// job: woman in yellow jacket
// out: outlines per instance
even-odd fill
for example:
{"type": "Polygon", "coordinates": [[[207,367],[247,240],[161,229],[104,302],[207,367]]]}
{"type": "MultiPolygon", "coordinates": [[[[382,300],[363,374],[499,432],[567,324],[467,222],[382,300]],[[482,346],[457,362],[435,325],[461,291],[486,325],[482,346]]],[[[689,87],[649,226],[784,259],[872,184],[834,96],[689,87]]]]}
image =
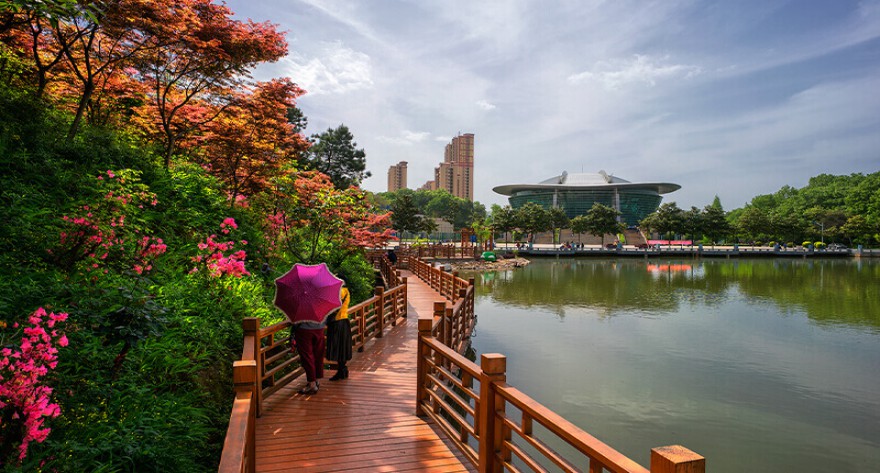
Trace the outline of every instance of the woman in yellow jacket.
{"type": "Polygon", "coordinates": [[[337,362],[337,371],[330,379],[330,381],[337,381],[348,377],[348,369],[346,365],[347,361],[351,359],[352,355],[352,346],[351,329],[348,314],[348,310],[350,302],[350,294],[348,289],[343,285],[340,290],[340,297],[342,304],[336,315],[329,318],[327,329],[327,340],[326,359],[337,362]]]}

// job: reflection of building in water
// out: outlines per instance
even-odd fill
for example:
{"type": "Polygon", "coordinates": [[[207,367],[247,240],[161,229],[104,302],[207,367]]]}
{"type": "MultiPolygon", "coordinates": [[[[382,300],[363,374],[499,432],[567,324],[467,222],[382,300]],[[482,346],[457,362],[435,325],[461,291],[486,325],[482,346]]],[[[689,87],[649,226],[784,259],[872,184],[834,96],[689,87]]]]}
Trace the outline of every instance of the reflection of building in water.
{"type": "Polygon", "coordinates": [[[603,171],[596,173],[577,173],[569,174],[565,172],[558,176],[533,184],[513,184],[494,187],[493,192],[509,196],[510,205],[515,209],[522,207],[526,202],[533,202],[547,209],[554,207],[562,208],[569,218],[586,214],[596,202],[618,210],[621,214],[621,220],[629,225],[635,225],[657,209],[662,199],[661,195],[680,189],[681,185],[670,183],[634,183],[608,174],[603,171]]]}

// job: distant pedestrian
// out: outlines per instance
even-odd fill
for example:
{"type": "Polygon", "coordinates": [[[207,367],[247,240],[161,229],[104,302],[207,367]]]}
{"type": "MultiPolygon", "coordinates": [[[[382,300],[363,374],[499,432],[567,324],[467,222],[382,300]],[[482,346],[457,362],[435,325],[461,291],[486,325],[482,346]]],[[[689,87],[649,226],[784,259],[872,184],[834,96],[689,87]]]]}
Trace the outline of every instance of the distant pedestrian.
{"type": "Polygon", "coordinates": [[[392,248],[390,249],[389,249],[387,253],[387,257],[393,266],[395,266],[397,261],[397,256],[394,249],[392,248]]]}

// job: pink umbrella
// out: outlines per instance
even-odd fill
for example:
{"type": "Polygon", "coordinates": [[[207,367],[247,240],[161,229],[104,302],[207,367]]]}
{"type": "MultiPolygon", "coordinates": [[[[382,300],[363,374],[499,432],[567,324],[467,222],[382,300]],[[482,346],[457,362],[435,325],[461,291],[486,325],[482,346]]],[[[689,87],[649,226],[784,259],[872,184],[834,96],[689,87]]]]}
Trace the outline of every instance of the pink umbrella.
{"type": "Polygon", "coordinates": [[[305,265],[296,263],[291,270],[275,280],[276,290],[274,305],[287,315],[290,321],[295,324],[302,322],[311,321],[321,323],[334,310],[341,307],[340,291],[343,281],[330,272],[325,263],[314,265],[305,265]]]}

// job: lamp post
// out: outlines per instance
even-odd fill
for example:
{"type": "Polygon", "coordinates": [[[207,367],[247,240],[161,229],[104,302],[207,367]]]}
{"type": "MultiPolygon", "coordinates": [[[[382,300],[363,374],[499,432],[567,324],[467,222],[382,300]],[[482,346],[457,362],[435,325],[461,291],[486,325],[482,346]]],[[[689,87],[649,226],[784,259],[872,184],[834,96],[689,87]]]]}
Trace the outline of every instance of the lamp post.
{"type": "Polygon", "coordinates": [[[815,225],[819,225],[821,230],[820,236],[820,240],[824,245],[824,222],[813,221],[815,225]]]}

